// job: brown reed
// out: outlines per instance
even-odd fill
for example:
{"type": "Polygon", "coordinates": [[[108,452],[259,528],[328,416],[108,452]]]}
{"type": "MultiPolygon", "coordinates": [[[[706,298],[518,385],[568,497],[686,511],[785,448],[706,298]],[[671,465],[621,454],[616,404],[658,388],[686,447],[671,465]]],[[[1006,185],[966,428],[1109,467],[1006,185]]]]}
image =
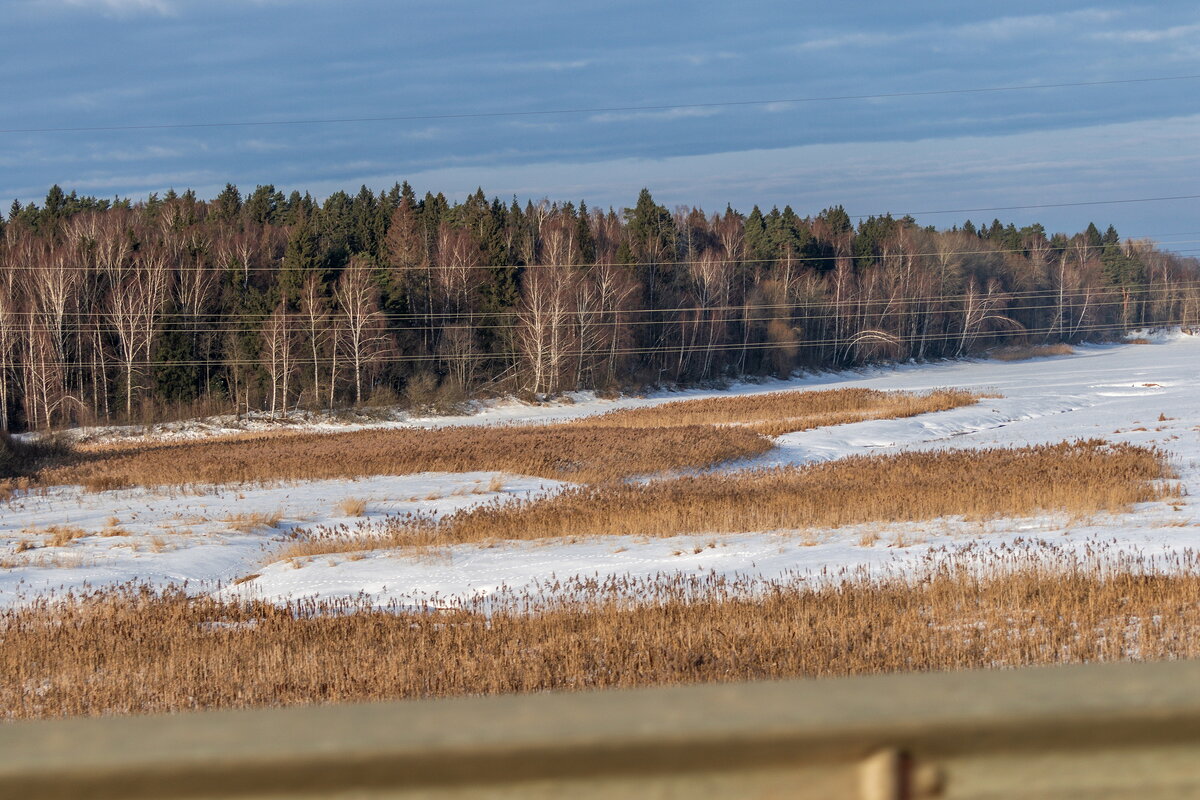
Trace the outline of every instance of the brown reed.
{"type": "Polygon", "coordinates": [[[995,516],[1029,516],[1046,512],[1062,512],[1075,516],[1124,510],[1132,504],[1176,495],[1179,489],[1162,481],[1175,476],[1162,452],[1150,448],[1092,440],[1012,448],[918,451],[852,457],[805,466],[731,473],[708,473],[646,483],[626,483],[570,488],[554,496],[507,504],[495,503],[463,510],[439,519],[409,517],[393,519],[383,532],[316,528],[280,554],[280,558],[369,549],[528,539],[637,535],[668,536],[686,533],[722,533],[832,527],[869,522],[917,521],[955,515],[977,520],[995,516]]]}
{"type": "Polygon", "coordinates": [[[923,394],[856,389],[805,392],[778,392],[745,397],[711,398],[674,402],[651,408],[620,411],[571,423],[505,427],[462,426],[428,429],[377,429],[335,434],[297,433],[243,434],[200,441],[156,444],[120,443],[81,446],[65,464],[40,470],[40,483],[77,483],[97,492],[131,486],[250,483],[278,480],[312,480],[437,471],[495,470],[593,484],[637,475],[701,468],[727,461],[760,455],[772,446],[764,436],[864,420],[910,416],[978,402],[980,395],[954,390],[940,390],[923,394]]]}
{"type": "Polygon", "coordinates": [[[987,354],[989,358],[1002,361],[1017,361],[1040,357],[1067,355],[1072,355],[1076,352],[1070,345],[1063,343],[1048,345],[1024,345],[1012,346],[994,349],[987,354]]]}
{"type": "Polygon", "coordinates": [[[978,402],[982,395],[957,389],[939,389],[923,393],[896,391],[889,392],[862,388],[797,392],[791,391],[676,401],[658,405],[615,411],[587,420],[588,425],[623,427],[658,427],[730,424],[743,425],[765,435],[774,436],[821,427],[878,419],[894,419],[947,410],[978,402]]]}
{"type": "Polygon", "coordinates": [[[975,560],[933,560],[911,577],[846,575],[825,583],[797,576],[775,581],[686,576],[653,579],[565,580],[553,592],[512,594],[502,600],[430,601],[414,610],[369,608],[362,600],[268,604],[238,604],[132,588],[0,611],[0,717],[10,719],[324,703],[913,671],[1011,667],[1098,661],[1194,658],[1200,656],[1200,572],[1194,555],[1182,556],[1169,575],[1139,562],[1103,567],[1048,549],[977,552],[975,560]]]}
{"type": "Polygon", "coordinates": [[[89,451],[79,454],[76,463],[42,472],[39,478],[44,483],[76,483],[100,490],[129,486],[252,483],[279,480],[315,480],[418,473],[428,471],[464,472],[490,470],[583,482],[612,480],[632,475],[709,466],[720,462],[760,455],[772,447],[770,440],[747,429],[703,426],[652,429],[635,431],[579,425],[508,427],[452,427],[431,429],[369,430],[338,434],[281,434],[89,451]]]}

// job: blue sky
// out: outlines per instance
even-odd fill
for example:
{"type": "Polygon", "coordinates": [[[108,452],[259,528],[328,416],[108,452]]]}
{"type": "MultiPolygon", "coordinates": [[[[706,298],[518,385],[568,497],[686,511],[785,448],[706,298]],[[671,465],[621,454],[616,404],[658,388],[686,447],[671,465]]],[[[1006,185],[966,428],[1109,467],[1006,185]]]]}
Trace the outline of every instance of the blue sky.
{"type": "MultiPolygon", "coordinates": [[[[514,2],[363,0],[1,0],[5,86],[0,123],[2,129],[474,113],[780,99],[1200,75],[1200,7],[1193,1],[1130,5],[1013,2],[793,3],[514,2]]],[[[0,134],[0,199],[40,200],[51,183],[97,195],[134,195],[190,186],[208,198],[229,180],[246,190],[261,182],[323,196],[337,189],[383,188],[398,180],[460,198],[480,184],[489,195],[586,200],[595,205],[629,206],[643,184],[664,204],[695,203],[710,209],[791,204],[802,215],[841,202],[853,215],[1200,194],[1200,79],[1123,85],[681,110],[293,126],[0,134]]],[[[1188,249],[1200,236],[1200,200],[923,216],[921,221],[946,226],[965,217],[1046,222],[1052,230],[1077,230],[1091,220],[1188,249]]]]}

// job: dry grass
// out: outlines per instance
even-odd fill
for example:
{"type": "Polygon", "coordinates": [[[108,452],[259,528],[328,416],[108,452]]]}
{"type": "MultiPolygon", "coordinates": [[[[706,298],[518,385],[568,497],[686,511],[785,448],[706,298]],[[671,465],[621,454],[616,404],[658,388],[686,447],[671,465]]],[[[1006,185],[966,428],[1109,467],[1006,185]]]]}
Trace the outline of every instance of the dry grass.
{"type": "MultiPolygon", "coordinates": [[[[96,559],[76,550],[46,552],[40,549],[22,552],[14,556],[0,556],[0,569],[34,568],[49,569],[76,569],[93,566],[97,563],[96,559]]],[[[0,647],[4,641],[0,639],[0,647]]]]}
{"type": "Polygon", "coordinates": [[[988,357],[995,360],[1006,361],[1017,361],[1040,357],[1072,355],[1076,352],[1067,344],[1059,343],[1051,345],[1041,345],[1015,346],[999,348],[989,351],[988,357]]]}
{"type": "Polygon", "coordinates": [[[705,474],[647,483],[572,488],[548,498],[465,509],[438,519],[408,517],[391,520],[386,531],[365,536],[343,529],[315,529],[283,553],[290,556],[379,548],[547,538],[644,535],[659,536],[707,532],[722,533],[834,527],[869,522],[919,521],[954,515],[975,519],[1059,512],[1080,516],[1102,511],[1122,511],[1131,504],[1173,496],[1179,489],[1159,482],[1174,475],[1161,452],[1148,448],[1093,440],[1016,448],[929,451],[853,457],[808,466],[725,474],[705,474]]]}
{"type": "Polygon", "coordinates": [[[247,533],[260,529],[268,529],[277,527],[284,516],[280,511],[268,512],[253,512],[230,515],[221,520],[232,530],[247,533]]]}
{"type": "Polygon", "coordinates": [[[879,541],[881,537],[877,530],[869,530],[862,533],[858,541],[858,545],[862,547],[872,547],[879,541]]]}
{"type": "Polygon", "coordinates": [[[1143,337],[1139,337],[1126,340],[1126,343],[1130,344],[1139,345],[1149,345],[1153,343],[1151,340],[1143,337]]]}
{"type": "Polygon", "coordinates": [[[889,392],[858,388],[801,392],[790,391],[741,396],[708,398],[678,401],[648,407],[615,411],[587,420],[587,425],[641,428],[701,425],[740,425],[769,436],[867,420],[902,418],[975,404],[983,395],[954,389],[940,389],[925,393],[889,392]]]}
{"type": "Polygon", "coordinates": [[[89,535],[88,531],[78,526],[62,525],[52,525],[40,531],[25,531],[26,533],[39,532],[45,536],[45,546],[52,547],[65,547],[76,539],[85,537],[89,535]]]}
{"type": "Polygon", "coordinates": [[[462,426],[431,429],[371,430],[334,434],[292,433],[244,434],[198,442],[151,444],[123,443],[84,446],[57,466],[46,466],[37,473],[41,484],[77,483],[94,492],[136,486],[144,487],[260,483],[278,480],[314,480],[435,471],[457,472],[487,470],[590,483],[711,466],[718,463],[761,455],[773,446],[765,436],[871,419],[899,418],[977,403],[981,395],[951,389],[922,393],[843,389],[827,391],[785,392],[673,402],[649,408],[620,411],[576,422],[543,426],[497,427],[462,426]]]}
{"type": "Polygon", "coordinates": [[[43,471],[38,478],[44,483],[71,483],[101,490],[123,487],[335,479],[375,475],[395,475],[434,471],[458,472],[487,470],[575,481],[597,482],[635,475],[709,466],[720,462],[759,455],[770,449],[771,441],[746,429],[702,426],[645,430],[633,435],[627,430],[575,424],[521,427],[455,427],[435,429],[372,430],[338,434],[280,434],[212,440],[201,442],[101,449],[79,453],[76,463],[43,471]]]}
{"type": "Polygon", "coordinates": [[[346,497],[337,503],[336,507],[338,511],[342,516],[351,517],[359,517],[364,516],[368,502],[364,498],[352,497],[346,497]]]}
{"type": "Polygon", "coordinates": [[[915,577],[878,579],[849,575],[839,582],[727,580],[714,576],[643,580],[564,581],[554,597],[510,596],[501,601],[465,601],[411,613],[399,607],[377,612],[353,600],[285,606],[229,604],[133,589],[0,612],[0,715],[13,719],[75,715],[116,714],[710,682],[1103,661],[1195,658],[1200,656],[1200,573],[1193,555],[1176,574],[1156,573],[1137,563],[1104,567],[1075,560],[987,550],[971,563],[931,563],[915,577]],[[979,563],[1003,565],[987,571],[979,563]]]}

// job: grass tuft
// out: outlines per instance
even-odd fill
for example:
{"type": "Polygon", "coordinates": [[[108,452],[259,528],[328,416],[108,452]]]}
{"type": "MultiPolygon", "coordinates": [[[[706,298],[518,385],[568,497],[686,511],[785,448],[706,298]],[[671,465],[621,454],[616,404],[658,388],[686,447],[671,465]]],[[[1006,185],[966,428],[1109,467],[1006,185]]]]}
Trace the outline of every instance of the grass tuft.
{"type": "Polygon", "coordinates": [[[339,501],[336,506],[337,510],[342,516],[351,517],[359,517],[364,516],[368,502],[364,498],[352,497],[347,497],[339,501]]]}
{"type": "Polygon", "coordinates": [[[245,534],[259,529],[269,529],[277,527],[282,519],[282,513],[278,511],[268,513],[262,512],[253,512],[229,515],[222,520],[231,529],[245,534]]]}

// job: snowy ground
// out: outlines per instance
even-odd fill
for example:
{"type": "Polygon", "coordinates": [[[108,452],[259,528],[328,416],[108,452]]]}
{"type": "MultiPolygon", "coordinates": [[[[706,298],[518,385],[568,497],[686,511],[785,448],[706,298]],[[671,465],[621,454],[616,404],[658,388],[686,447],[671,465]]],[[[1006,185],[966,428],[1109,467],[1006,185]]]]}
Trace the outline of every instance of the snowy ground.
{"type": "MultiPolygon", "coordinates": [[[[1076,355],[1019,362],[969,361],[875,369],[734,387],[738,393],[851,386],[916,390],[950,386],[991,391],[1003,396],[973,406],[908,419],[865,422],[786,435],[774,452],[733,468],[825,460],[856,453],[918,448],[1006,446],[1092,437],[1160,446],[1171,452],[1187,494],[1184,504],[1149,503],[1130,514],[1084,520],[1045,518],[974,523],[951,519],[900,525],[867,525],[841,529],[643,539],[636,538],[460,547],[416,553],[378,551],[359,556],[329,556],[263,565],[289,526],[348,523],[335,506],[344,497],[368,498],[368,517],[418,510],[437,513],[494,498],[555,489],[552,481],[504,476],[502,494],[488,491],[491,474],[405,476],[216,492],[197,496],[136,491],[87,495],[64,487],[0,507],[0,558],[27,564],[0,571],[0,604],[14,603],[55,589],[135,580],[159,583],[190,581],[197,591],[210,591],[222,580],[225,593],[279,600],[296,596],[340,597],[366,594],[379,604],[481,595],[527,587],[554,577],[682,572],[777,576],[867,567],[898,567],[969,544],[1000,545],[1033,538],[1082,552],[1104,542],[1109,553],[1171,554],[1197,545],[1200,515],[1190,499],[1200,493],[1200,338],[1175,336],[1151,345],[1082,346],[1076,355]],[[19,540],[45,540],[46,525],[77,525],[95,534],[64,546],[13,553],[19,540]],[[239,515],[281,513],[279,528],[236,532],[239,515]],[[100,536],[112,515],[132,536],[100,536]],[[231,587],[232,579],[257,575],[231,587]]],[[[606,401],[580,395],[574,403],[545,406],[494,404],[469,417],[388,420],[386,425],[491,424],[575,418],[619,408],[715,394],[708,390],[606,401]]],[[[204,435],[206,430],[184,426],[178,431],[155,431],[161,437],[204,435]]],[[[319,421],[319,429],[348,429],[319,421]]]]}
{"type": "Polygon", "coordinates": [[[133,581],[162,585],[186,583],[200,592],[254,573],[288,538],[288,531],[299,526],[352,524],[407,513],[439,514],[498,499],[509,500],[553,490],[559,485],[556,481],[488,472],[450,474],[438,473],[287,484],[270,487],[220,487],[209,491],[136,489],[86,493],[78,487],[59,487],[15,499],[0,506],[0,606],[16,604],[47,593],[94,588],[133,581]],[[338,504],[349,498],[363,500],[367,504],[362,516],[348,517],[338,504]],[[85,535],[56,547],[52,542],[56,531],[85,535]]]}

